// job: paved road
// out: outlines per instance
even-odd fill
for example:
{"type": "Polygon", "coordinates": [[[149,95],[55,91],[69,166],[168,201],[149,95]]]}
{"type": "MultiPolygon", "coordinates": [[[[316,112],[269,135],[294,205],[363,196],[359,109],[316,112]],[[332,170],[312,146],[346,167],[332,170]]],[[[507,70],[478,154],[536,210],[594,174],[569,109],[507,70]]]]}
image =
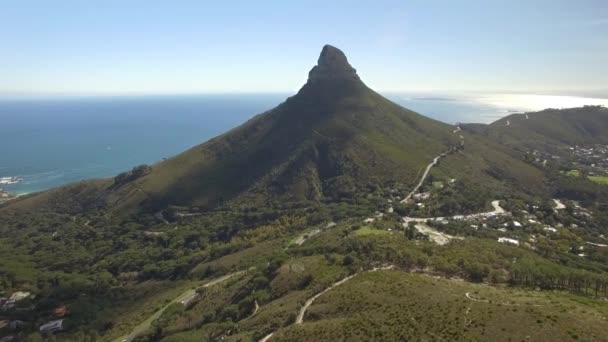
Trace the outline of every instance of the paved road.
{"type": "Polygon", "coordinates": [[[443,220],[449,218],[459,220],[465,220],[484,217],[488,217],[506,214],[508,214],[500,205],[500,200],[495,200],[491,202],[494,210],[487,212],[478,213],[466,215],[457,215],[449,217],[434,217],[422,218],[406,217],[408,216],[402,218],[404,224],[411,222],[425,222],[428,220],[443,220]]]}
{"type": "Polygon", "coordinates": [[[400,203],[404,203],[408,201],[418,190],[422,185],[424,182],[429,173],[431,168],[437,164],[438,160],[442,157],[446,155],[446,153],[444,153],[434,158],[432,162],[426,167],[425,171],[422,176],[422,177],[419,182],[415,187],[400,203]]]}

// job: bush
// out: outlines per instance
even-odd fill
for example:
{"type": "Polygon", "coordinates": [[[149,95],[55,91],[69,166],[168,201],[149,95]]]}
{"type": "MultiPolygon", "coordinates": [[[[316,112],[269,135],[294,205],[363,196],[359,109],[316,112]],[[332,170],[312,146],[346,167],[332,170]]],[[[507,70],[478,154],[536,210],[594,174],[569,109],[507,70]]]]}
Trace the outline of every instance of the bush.
{"type": "Polygon", "coordinates": [[[119,186],[133,181],[146,175],[150,173],[152,169],[150,166],[144,164],[135,167],[130,171],[121,173],[114,177],[114,185],[119,186]]]}

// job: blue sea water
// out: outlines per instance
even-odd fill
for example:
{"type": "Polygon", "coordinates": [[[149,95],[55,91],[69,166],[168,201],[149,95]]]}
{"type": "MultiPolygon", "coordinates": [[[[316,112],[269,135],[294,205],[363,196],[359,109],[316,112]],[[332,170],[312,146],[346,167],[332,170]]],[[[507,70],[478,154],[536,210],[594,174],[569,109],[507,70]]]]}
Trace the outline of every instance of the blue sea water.
{"type": "MultiPolygon", "coordinates": [[[[217,95],[74,98],[33,99],[0,99],[0,177],[16,176],[25,180],[21,183],[10,185],[0,185],[3,189],[17,193],[29,193],[89,178],[109,177],[143,163],[150,164],[171,156],[203,142],[240,124],[255,115],[271,108],[285,100],[288,94],[233,94],[217,95]]],[[[490,121],[486,115],[494,119],[507,114],[506,110],[481,103],[438,97],[416,97],[392,94],[388,97],[411,109],[444,122],[485,122],[490,121]]]]}
{"type": "Polygon", "coordinates": [[[275,106],[284,99],[285,95],[207,95],[203,96],[173,96],[122,98],[88,98],[20,100],[0,100],[0,177],[16,176],[25,180],[21,183],[9,185],[0,185],[5,190],[17,193],[27,193],[42,190],[83,179],[109,177],[143,163],[151,164],[203,142],[236,126],[255,115],[275,106]]]}

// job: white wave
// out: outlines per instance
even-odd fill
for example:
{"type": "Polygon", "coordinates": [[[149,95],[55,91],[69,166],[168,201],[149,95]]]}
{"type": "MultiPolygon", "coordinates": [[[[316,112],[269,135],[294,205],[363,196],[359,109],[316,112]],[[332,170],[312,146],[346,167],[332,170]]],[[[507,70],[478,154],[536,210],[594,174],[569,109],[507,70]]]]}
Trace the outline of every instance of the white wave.
{"type": "Polygon", "coordinates": [[[0,177],[0,184],[8,185],[15,184],[22,182],[23,180],[22,178],[14,177],[15,176],[12,176],[8,177],[0,177]]]}

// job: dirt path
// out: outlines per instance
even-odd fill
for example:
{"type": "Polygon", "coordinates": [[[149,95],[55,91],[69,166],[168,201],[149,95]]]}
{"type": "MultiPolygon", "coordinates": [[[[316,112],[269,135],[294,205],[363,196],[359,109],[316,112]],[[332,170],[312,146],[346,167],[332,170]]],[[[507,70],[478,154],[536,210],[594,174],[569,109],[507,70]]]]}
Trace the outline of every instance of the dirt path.
{"type": "Polygon", "coordinates": [[[273,332],[260,339],[259,342],[265,342],[267,341],[273,336],[274,332],[273,332]]]}
{"type": "MultiPolygon", "coordinates": [[[[476,302],[480,302],[489,303],[489,301],[487,300],[479,299],[471,296],[469,292],[466,292],[465,295],[467,298],[471,300],[476,302]]],[[[523,304],[519,304],[506,302],[501,302],[503,303],[498,303],[499,305],[510,306],[524,306],[523,304]]],[[[539,307],[543,305],[535,304],[526,304],[528,305],[536,307],[539,307]]],[[[466,312],[468,315],[468,313],[470,310],[470,305],[466,312]]]]}
{"type": "Polygon", "coordinates": [[[259,309],[259,305],[256,299],[254,302],[255,307],[254,305],[254,310],[251,316],[255,315],[258,311],[259,309]]]}
{"type": "Polygon", "coordinates": [[[248,319],[254,316],[255,316],[258,311],[260,307],[257,301],[258,300],[254,300],[254,309],[252,313],[247,317],[242,320],[248,319]]]}
{"type": "Polygon", "coordinates": [[[204,215],[201,213],[176,213],[175,215],[178,217],[182,218],[198,216],[204,215]]]}
{"type": "Polygon", "coordinates": [[[317,228],[307,232],[305,232],[301,234],[293,240],[292,240],[290,244],[285,247],[286,251],[291,246],[294,244],[300,246],[311,238],[317,235],[323,231],[324,230],[334,227],[336,223],[332,221],[333,222],[328,222],[325,227],[326,228],[317,228]]]}
{"type": "Polygon", "coordinates": [[[293,243],[299,246],[303,244],[305,242],[310,238],[313,237],[321,232],[321,230],[322,229],[318,228],[311,231],[304,233],[299,236],[294,240],[293,239],[293,243]]]}
{"type": "Polygon", "coordinates": [[[469,292],[466,292],[465,295],[468,299],[478,302],[488,302],[488,300],[484,300],[475,298],[471,296],[469,292]]]}
{"type": "MultiPolygon", "coordinates": [[[[197,295],[195,289],[189,289],[175,298],[169,303],[154,313],[141,323],[132,329],[131,333],[127,335],[118,338],[113,341],[116,342],[128,342],[133,341],[137,337],[145,332],[157,318],[159,318],[162,314],[171,304],[178,303],[186,304],[192,300],[197,295]]],[[[229,279],[234,276],[244,273],[246,271],[240,271],[213,280],[201,286],[204,287],[209,287],[229,279]]]]}
{"type": "MultiPolygon", "coordinates": [[[[346,277],[336,282],[330,286],[307,300],[304,305],[300,310],[294,324],[303,324],[304,316],[308,308],[312,305],[315,300],[324,294],[358,275],[361,273],[357,273],[346,277]]],[[[380,270],[387,270],[396,268],[392,264],[387,266],[374,268],[365,272],[374,272],[380,270]]],[[[269,340],[273,335],[277,331],[275,331],[265,336],[258,342],[265,342],[269,340]]]]}
{"type": "Polygon", "coordinates": [[[590,242],[587,241],[586,244],[587,244],[598,247],[608,247],[608,245],[604,244],[602,244],[590,242]]]}
{"type": "Polygon", "coordinates": [[[317,298],[336,287],[340,285],[353,278],[356,274],[355,274],[348,276],[337,282],[333,284],[329,287],[310,298],[306,301],[304,305],[300,310],[297,317],[295,324],[300,324],[303,322],[304,316],[307,310],[317,298]]]}
{"type": "Polygon", "coordinates": [[[449,235],[436,230],[429,226],[423,223],[418,223],[415,227],[419,232],[428,236],[430,240],[434,242],[439,245],[443,245],[449,242],[450,240],[455,239],[463,240],[464,238],[462,237],[449,235]]]}

